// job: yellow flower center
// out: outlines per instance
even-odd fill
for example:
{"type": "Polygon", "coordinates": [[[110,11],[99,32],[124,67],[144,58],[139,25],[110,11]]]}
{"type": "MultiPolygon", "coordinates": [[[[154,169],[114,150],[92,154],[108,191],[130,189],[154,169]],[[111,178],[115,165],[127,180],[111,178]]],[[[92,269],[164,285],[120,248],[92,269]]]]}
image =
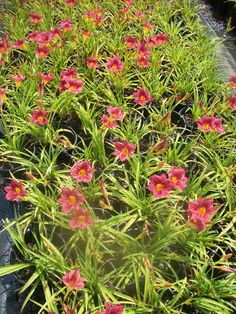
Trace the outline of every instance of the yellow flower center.
{"type": "Polygon", "coordinates": [[[70,88],[70,92],[71,90],[72,92],[76,90],[76,86],[70,86],[69,90],[70,88]]]}
{"type": "Polygon", "coordinates": [[[199,207],[198,209],[198,213],[203,216],[206,215],[206,211],[207,211],[205,207],[199,207]]]}
{"type": "Polygon", "coordinates": [[[22,193],[21,192],[21,189],[18,187],[15,188],[15,193],[18,194],[22,193]]]}
{"type": "Polygon", "coordinates": [[[124,155],[128,155],[129,151],[127,148],[123,148],[121,151],[124,155]]]}
{"type": "Polygon", "coordinates": [[[43,122],[43,118],[44,119],[42,115],[39,115],[37,118],[38,123],[39,122],[43,122]]]}
{"type": "Polygon", "coordinates": [[[178,182],[178,178],[175,176],[171,178],[171,182],[175,183],[174,184],[178,182]]]}
{"type": "Polygon", "coordinates": [[[112,70],[114,70],[114,71],[118,69],[118,68],[117,64],[113,64],[112,66],[112,70]]]}
{"type": "Polygon", "coordinates": [[[160,192],[163,188],[164,187],[163,184],[159,183],[157,185],[156,183],[156,188],[157,192],[160,192]]]}
{"type": "Polygon", "coordinates": [[[78,173],[81,177],[85,177],[87,173],[85,169],[81,169],[78,173]]]}
{"type": "Polygon", "coordinates": [[[85,222],[85,216],[83,215],[81,215],[77,217],[77,220],[80,222],[85,222]]]}
{"type": "Polygon", "coordinates": [[[146,99],[146,98],[143,94],[141,97],[140,95],[140,100],[143,101],[147,100],[146,99]]]}
{"type": "Polygon", "coordinates": [[[208,130],[210,125],[208,124],[210,123],[205,123],[204,125],[203,123],[203,128],[204,130],[208,130]]]}
{"type": "Polygon", "coordinates": [[[69,199],[72,204],[74,204],[78,201],[77,200],[76,196],[72,195],[71,196],[70,194],[69,199]]]}

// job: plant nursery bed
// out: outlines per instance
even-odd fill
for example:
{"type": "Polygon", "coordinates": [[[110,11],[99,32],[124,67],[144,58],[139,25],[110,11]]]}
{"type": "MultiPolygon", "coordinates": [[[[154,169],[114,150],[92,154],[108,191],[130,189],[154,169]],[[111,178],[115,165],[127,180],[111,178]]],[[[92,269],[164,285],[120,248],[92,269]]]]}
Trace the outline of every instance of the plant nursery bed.
{"type": "Polygon", "coordinates": [[[236,136],[235,121],[236,99],[236,75],[229,76],[228,81],[223,83],[217,68],[216,50],[218,42],[210,36],[198,17],[199,1],[181,0],[161,1],[121,0],[116,1],[62,0],[32,1],[8,0],[1,18],[5,30],[0,43],[0,173],[1,177],[0,212],[1,221],[0,314],[108,314],[235,313],[236,295],[235,219],[236,136]]]}

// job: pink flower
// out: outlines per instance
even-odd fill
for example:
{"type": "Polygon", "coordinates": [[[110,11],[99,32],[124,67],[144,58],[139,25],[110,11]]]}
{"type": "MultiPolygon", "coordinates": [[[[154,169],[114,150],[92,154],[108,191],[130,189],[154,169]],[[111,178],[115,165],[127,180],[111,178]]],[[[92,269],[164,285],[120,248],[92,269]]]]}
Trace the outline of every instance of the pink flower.
{"type": "Polygon", "coordinates": [[[203,117],[197,120],[197,124],[198,128],[204,131],[205,132],[209,132],[213,131],[217,132],[221,134],[224,134],[224,127],[222,124],[222,119],[216,118],[214,116],[208,117],[210,116],[203,116],[203,117]]]}
{"type": "Polygon", "coordinates": [[[125,115],[124,112],[123,114],[120,107],[116,107],[110,106],[107,109],[107,111],[113,119],[118,120],[123,120],[123,119],[125,115]]]}
{"type": "Polygon", "coordinates": [[[209,199],[203,199],[202,197],[198,197],[196,201],[193,201],[189,202],[187,212],[189,219],[189,221],[195,224],[200,230],[203,229],[206,224],[210,222],[211,219],[213,214],[216,210],[216,208],[212,205],[214,205],[213,200],[209,199]]]}
{"type": "Polygon", "coordinates": [[[23,197],[27,195],[27,192],[25,188],[23,188],[23,183],[21,182],[19,182],[13,179],[11,179],[10,185],[6,186],[4,189],[6,193],[6,199],[10,201],[20,201],[23,197]]]}
{"type": "Polygon", "coordinates": [[[62,31],[57,27],[55,27],[50,31],[52,38],[61,38],[62,34],[62,31]]]}
{"type": "Polygon", "coordinates": [[[137,50],[139,58],[140,57],[147,57],[151,56],[151,53],[149,49],[146,45],[145,41],[142,41],[138,46],[138,50],[137,50]]]}
{"type": "Polygon", "coordinates": [[[230,107],[234,110],[236,110],[236,96],[231,96],[229,97],[228,97],[227,101],[230,107]]]}
{"type": "Polygon", "coordinates": [[[138,91],[133,94],[133,95],[135,99],[135,103],[138,104],[142,106],[152,101],[152,97],[151,97],[150,93],[143,88],[139,88],[138,91]]]}
{"type": "Polygon", "coordinates": [[[107,115],[103,114],[101,118],[102,119],[103,127],[109,129],[109,128],[113,128],[118,126],[118,123],[110,116],[108,117],[107,115]]]}
{"type": "Polygon", "coordinates": [[[39,45],[44,45],[46,47],[48,46],[53,37],[51,33],[52,32],[43,32],[39,31],[41,32],[37,32],[31,33],[29,34],[28,37],[31,41],[37,43],[39,45]]]}
{"type": "Polygon", "coordinates": [[[14,80],[16,87],[16,88],[20,88],[19,87],[25,78],[26,77],[21,74],[23,73],[19,73],[16,75],[12,75],[12,79],[14,80]]]}
{"type": "Polygon", "coordinates": [[[63,188],[61,192],[61,197],[57,199],[59,200],[58,201],[61,205],[61,210],[66,213],[71,211],[74,209],[78,208],[85,199],[85,198],[82,194],[78,192],[76,188],[72,189],[72,190],[68,188],[63,188]]]}
{"type": "Polygon", "coordinates": [[[149,60],[145,57],[139,57],[137,63],[141,68],[146,68],[150,66],[150,64],[149,60]]]}
{"type": "Polygon", "coordinates": [[[92,69],[96,69],[99,65],[98,60],[96,58],[92,57],[88,57],[86,60],[87,66],[92,69]]]}
{"type": "Polygon", "coordinates": [[[134,37],[129,36],[125,37],[125,43],[127,47],[131,49],[132,48],[136,48],[138,44],[137,38],[135,37],[134,37]]]}
{"type": "Polygon", "coordinates": [[[125,3],[129,5],[133,4],[134,0],[124,0],[125,3]]]}
{"type": "Polygon", "coordinates": [[[40,75],[39,76],[45,86],[47,84],[54,79],[54,76],[50,74],[46,74],[42,72],[38,74],[40,75]]]}
{"type": "Polygon", "coordinates": [[[96,313],[99,314],[123,314],[123,312],[124,306],[122,305],[117,305],[105,303],[105,307],[104,311],[96,313]]]}
{"type": "Polygon", "coordinates": [[[13,47],[17,49],[22,49],[24,46],[25,42],[25,38],[21,38],[19,39],[14,42],[13,43],[13,47]]]}
{"type": "Polygon", "coordinates": [[[91,165],[89,161],[85,160],[86,161],[79,162],[74,165],[69,174],[79,182],[91,182],[93,173],[95,170],[91,165]]]}
{"type": "Polygon", "coordinates": [[[171,182],[169,182],[165,173],[163,173],[163,174],[159,176],[157,175],[153,175],[149,178],[150,182],[147,187],[148,190],[152,192],[155,198],[164,198],[168,197],[170,192],[173,188],[173,186],[171,182]]]}
{"type": "Polygon", "coordinates": [[[143,13],[139,10],[136,10],[135,13],[135,17],[139,19],[143,19],[145,17],[143,13]]]}
{"type": "Polygon", "coordinates": [[[37,125],[44,125],[48,123],[48,118],[47,120],[48,112],[46,112],[41,109],[36,109],[38,110],[33,110],[33,112],[30,118],[30,121],[35,123],[37,125]]]}
{"type": "Polygon", "coordinates": [[[60,22],[60,26],[64,31],[68,31],[72,28],[73,24],[70,19],[64,19],[66,20],[61,20],[60,22]]]}
{"type": "Polygon", "coordinates": [[[84,288],[84,284],[85,278],[82,277],[79,270],[80,269],[76,269],[69,272],[65,272],[65,273],[62,279],[63,284],[67,286],[69,290],[79,290],[84,288]]]}
{"type": "Polygon", "coordinates": [[[157,45],[163,45],[167,43],[169,39],[168,35],[166,34],[157,34],[155,37],[155,38],[157,45]]]}
{"type": "Polygon", "coordinates": [[[147,22],[143,22],[143,24],[145,31],[148,31],[154,29],[155,25],[151,24],[147,22]]]}
{"type": "Polygon", "coordinates": [[[108,64],[106,64],[109,70],[111,70],[112,73],[114,73],[118,71],[122,71],[123,70],[123,66],[124,62],[123,63],[119,57],[113,57],[115,58],[110,58],[107,63],[108,64]]]}
{"type": "Polygon", "coordinates": [[[39,60],[40,59],[47,57],[50,52],[49,48],[45,46],[37,46],[36,51],[36,56],[39,60]]]}
{"type": "Polygon", "coordinates": [[[66,70],[62,71],[61,76],[61,78],[69,78],[73,79],[71,78],[76,78],[76,72],[77,72],[76,68],[69,68],[66,70]]]}
{"type": "Polygon", "coordinates": [[[65,90],[69,91],[73,94],[83,93],[82,92],[84,86],[84,83],[82,81],[78,80],[75,78],[71,79],[64,79],[62,80],[65,88],[65,90]]]}
{"type": "Polygon", "coordinates": [[[64,0],[65,2],[66,3],[71,6],[73,6],[77,4],[78,2],[78,0],[64,0]]]}
{"type": "Polygon", "coordinates": [[[127,139],[126,141],[122,142],[114,142],[115,148],[115,152],[114,150],[113,155],[118,156],[121,161],[125,161],[127,158],[131,157],[133,153],[136,149],[136,146],[132,144],[128,143],[127,139]]]}
{"type": "Polygon", "coordinates": [[[185,169],[181,168],[177,168],[171,167],[168,177],[169,180],[172,184],[172,186],[174,189],[178,189],[182,190],[186,188],[186,183],[188,180],[188,179],[185,175],[185,169]]]}
{"type": "Polygon", "coordinates": [[[77,208],[74,212],[69,223],[69,226],[74,229],[78,228],[81,229],[86,229],[93,225],[94,223],[90,215],[90,212],[81,208],[77,208]]]}
{"type": "Polygon", "coordinates": [[[6,92],[8,88],[8,86],[3,87],[5,88],[0,88],[0,105],[4,103],[4,101],[5,103],[7,99],[6,92]]]}
{"type": "Polygon", "coordinates": [[[236,75],[235,74],[233,75],[229,78],[229,83],[228,83],[231,88],[236,88],[236,75]]]}
{"type": "Polygon", "coordinates": [[[157,47],[158,43],[157,44],[156,36],[151,37],[147,38],[146,43],[147,43],[149,47],[155,47],[153,48],[157,47]]]}
{"type": "Polygon", "coordinates": [[[5,39],[1,41],[0,42],[0,55],[3,54],[4,54],[8,53],[10,48],[11,48],[11,46],[7,40],[5,39]]]}
{"type": "Polygon", "coordinates": [[[39,24],[42,20],[42,16],[38,14],[34,13],[31,13],[29,16],[31,22],[35,24],[39,24]]]}

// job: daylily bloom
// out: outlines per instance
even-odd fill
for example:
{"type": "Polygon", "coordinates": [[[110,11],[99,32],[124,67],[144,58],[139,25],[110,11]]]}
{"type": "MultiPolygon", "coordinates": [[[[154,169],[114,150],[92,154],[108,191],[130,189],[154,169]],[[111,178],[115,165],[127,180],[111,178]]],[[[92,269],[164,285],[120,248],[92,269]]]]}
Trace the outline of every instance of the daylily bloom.
{"type": "Polygon", "coordinates": [[[55,27],[50,31],[52,38],[61,38],[62,34],[62,31],[57,27],[55,27]]]}
{"type": "Polygon", "coordinates": [[[36,13],[31,13],[29,16],[31,22],[35,24],[39,24],[42,20],[43,19],[42,16],[36,13]]]}
{"type": "Polygon", "coordinates": [[[142,106],[152,101],[152,97],[151,97],[150,93],[143,88],[139,88],[133,95],[135,99],[135,103],[140,105],[142,106]]]}
{"type": "Polygon", "coordinates": [[[39,76],[45,86],[47,84],[54,79],[54,76],[50,74],[46,74],[42,72],[38,74],[40,75],[39,76]]]}
{"type": "Polygon", "coordinates": [[[105,303],[105,307],[104,311],[96,313],[99,314],[123,314],[123,312],[124,306],[119,304],[115,305],[116,304],[111,304],[105,303]]]}
{"type": "Polygon", "coordinates": [[[86,60],[87,66],[92,69],[97,69],[95,68],[99,67],[99,64],[97,59],[91,56],[92,57],[88,57],[86,60]]]}
{"type": "Polygon", "coordinates": [[[13,47],[17,49],[22,49],[24,46],[25,42],[25,38],[21,38],[19,39],[14,42],[13,43],[13,47]]]}
{"type": "Polygon", "coordinates": [[[228,83],[231,88],[236,88],[236,74],[232,75],[229,79],[229,83],[228,83]]]}
{"type": "Polygon", "coordinates": [[[93,225],[94,223],[92,219],[89,211],[81,208],[77,208],[73,213],[70,220],[69,225],[70,227],[74,229],[77,228],[82,229],[86,229],[93,225]]]}
{"type": "Polygon", "coordinates": [[[137,38],[135,37],[134,37],[129,36],[125,37],[125,43],[128,48],[136,48],[138,44],[137,38]]]}
{"type": "Polygon", "coordinates": [[[38,32],[30,33],[28,36],[29,39],[33,42],[37,43],[38,45],[49,46],[51,39],[52,41],[53,36],[51,32],[44,32],[40,31],[38,32]]]}
{"type": "Polygon", "coordinates": [[[74,209],[78,208],[85,199],[84,195],[80,194],[76,188],[72,189],[67,188],[63,188],[61,191],[61,195],[59,199],[58,197],[58,201],[61,205],[61,210],[66,213],[71,211],[74,209]]]}
{"type": "Polygon", "coordinates": [[[79,162],[74,165],[69,174],[79,182],[91,182],[93,173],[95,170],[91,165],[89,161],[85,160],[86,161],[79,162]]]}
{"type": "Polygon", "coordinates": [[[145,17],[143,13],[144,12],[139,11],[141,10],[136,10],[135,13],[135,17],[139,19],[143,19],[145,17]]]}
{"type": "Polygon", "coordinates": [[[18,201],[22,200],[23,197],[27,195],[27,192],[25,188],[23,188],[23,183],[15,180],[13,179],[11,179],[10,185],[6,186],[4,189],[6,193],[6,199],[10,201],[18,201]]]}
{"type": "Polygon", "coordinates": [[[76,68],[69,68],[66,70],[62,71],[61,76],[63,78],[69,78],[71,79],[76,78],[76,72],[77,72],[76,68]]]}
{"type": "Polygon", "coordinates": [[[95,24],[99,24],[100,25],[104,17],[102,15],[102,9],[94,9],[96,10],[89,11],[84,14],[84,15],[87,19],[95,24]]]}
{"type": "Polygon", "coordinates": [[[236,110],[236,96],[231,96],[229,97],[228,97],[227,101],[230,107],[234,110],[236,110]]]}
{"type": "Polygon", "coordinates": [[[111,70],[112,73],[114,73],[118,71],[122,71],[123,69],[124,61],[123,63],[119,57],[113,57],[108,60],[107,64],[106,64],[109,70],[111,70]]]}
{"type": "Polygon", "coordinates": [[[138,46],[138,50],[137,50],[139,58],[140,57],[147,57],[151,56],[151,53],[149,49],[146,45],[145,41],[142,41],[138,46]]]}
{"type": "Polygon", "coordinates": [[[124,0],[125,3],[129,5],[133,4],[134,0],[124,0]]]}
{"type": "Polygon", "coordinates": [[[0,88],[0,105],[2,105],[5,101],[6,103],[7,97],[6,96],[6,92],[8,88],[8,86],[7,86],[3,88],[0,88]]]}
{"type": "Polygon", "coordinates": [[[8,53],[11,46],[7,40],[5,39],[1,41],[0,42],[0,54],[4,54],[8,53]]]}
{"type": "Polygon", "coordinates": [[[107,111],[113,119],[118,120],[123,120],[123,119],[125,115],[124,112],[123,114],[120,107],[116,107],[110,106],[107,109],[107,111]]]}
{"type": "Polygon", "coordinates": [[[113,155],[118,156],[121,162],[125,161],[128,158],[132,156],[133,152],[136,150],[136,146],[132,144],[128,143],[127,139],[126,141],[122,142],[114,142],[115,148],[115,152],[114,150],[113,155]]]}
{"type": "Polygon", "coordinates": [[[33,112],[30,118],[30,121],[35,123],[37,125],[44,125],[48,123],[48,118],[47,120],[48,112],[46,112],[41,109],[36,109],[38,110],[33,110],[33,112]]]}
{"type": "Polygon", "coordinates": [[[49,48],[45,46],[37,46],[36,51],[36,57],[40,59],[47,57],[50,52],[49,48]]]}
{"type": "Polygon", "coordinates": [[[169,39],[168,35],[166,34],[157,34],[155,37],[155,38],[157,45],[163,45],[167,43],[169,39]]]}
{"type": "Polygon", "coordinates": [[[144,30],[146,31],[154,29],[155,25],[151,24],[147,22],[143,22],[144,30]]]}
{"type": "Polygon", "coordinates": [[[185,175],[185,169],[181,168],[177,168],[171,167],[169,174],[168,173],[168,178],[170,182],[171,182],[174,189],[178,189],[182,190],[186,188],[187,183],[188,179],[185,175]]]}
{"type": "Polygon", "coordinates": [[[84,86],[84,83],[82,81],[75,79],[77,78],[70,79],[70,78],[68,79],[62,79],[61,81],[66,91],[70,91],[73,94],[83,93],[82,92],[84,86]]]}
{"type": "Polygon", "coordinates": [[[72,28],[73,24],[71,20],[67,18],[68,19],[62,20],[60,22],[60,26],[64,31],[68,31],[72,28]]]}
{"type": "Polygon", "coordinates": [[[101,118],[102,119],[103,127],[107,128],[110,129],[108,128],[113,128],[118,126],[118,123],[115,121],[117,120],[115,120],[109,116],[109,118],[107,115],[103,114],[101,118]]]}
{"type": "Polygon", "coordinates": [[[195,223],[198,228],[199,229],[203,229],[206,224],[210,222],[211,219],[213,214],[216,210],[216,208],[212,205],[214,205],[213,200],[208,198],[204,199],[202,197],[198,197],[196,201],[193,201],[189,202],[187,212],[190,222],[195,223]],[[202,226],[199,225],[201,224],[202,226]]]}
{"type": "Polygon", "coordinates": [[[149,67],[151,63],[150,62],[148,59],[149,58],[143,57],[139,57],[137,63],[139,66],[140,67],[145,68],[149,67]]]}
{"type": "Polygon", "coordinates": [[[15,75],[12,75],[12,79],[14,80],[16,87],[16,88],[20,88],[19,87],[25,78],[26,77],[21,74],[23,73],[19,73],[15,75]]]}
{"type": "Polygon", "coordinates": [[[63,284],[67,286],[69,290],[79,290],[84,288],[84,284],[85,278],[81,276],[79,269],[76,269],[69,272],[65,272],[65,273],[62,279],[63,284]]]}
{"type": "Polygon", "coordinates": [[[65,2],[66,3],[71,6],[73,6],[77,4],[78,2],[78,0],[64,0],[65,2]]]}
{"type": "Polygon", "coordinates": [[[158,43],[156,39],[156,36],[153,36],[148,38],[147,37],[146,42],[149,47],[154,47],[154,48],[158,46],[158,43]]]}
{"type": "Polygon", "coordinates": [[[147,187],[148,190],[152,192],[155,198],[164,198],[168,197],[170,192],[173,188],[173,187],[172,183],[168,180],[166,175],[164,172],[163,174],[159,176],[157,175],[153,175],[149,178],[150,182],[147,187]]]}
{"type": "Polygon", "coordinates": [[[103,126],[106,128],[110,128],[117,127],[118,125],[117,120],[123,120],[123,119],[125,115],[121,110],[119,107],[113,107],[111,106],[107,108],[107,112],[109,113],[109,118],[107,115],[103,114],[102,117],[103,126]]]}
{"type": "Polygon", "coordinates": [[[224,127],[222,124],[222,119],[216,118],[214,116],[208,117],[210,116],[203,116],[203,117],[197,120],[197,124],[198,128],[204,131],[205,132],[209,132],[213,131],[217,132],[221,134],[224,134],[224,127]]]}
{"type": "Polygon", "coordinates": [[[83,40],[84,40],[88,39],[91,35],[92,33],[89,31],[82,29],[81,28],[82,37],[83,35],[83,40]]]}

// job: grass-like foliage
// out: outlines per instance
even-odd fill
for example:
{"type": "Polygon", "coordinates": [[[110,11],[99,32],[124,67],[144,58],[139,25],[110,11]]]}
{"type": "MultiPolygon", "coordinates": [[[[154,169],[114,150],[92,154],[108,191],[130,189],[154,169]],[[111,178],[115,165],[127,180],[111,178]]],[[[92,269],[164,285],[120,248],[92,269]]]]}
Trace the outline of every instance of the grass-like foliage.
{"type": "Polygon", "coordinates": [[[217,42],[209,36],[197,17],[198,6],[191,0],[116,0],[93,1],[85,0],[9,0],[3,18],[5,32],[0,44],[0,107],[1,111],[0,146],[0,170],[5,176],[5,196],[15,207],[15,221],[5,221],[5,231],[9,232],[14,243],[11,255],[11,265],[0,268],[0,276],[14,272],[23,282],[20,292],[25,295],[23,309],[31,302],[37,305],[38,313],[92,314],[151,313],[219,313],[226,314],[235,313],[236,302],[235,213],[236,156],[235,125],[236,98],[233,92],[236,87],[236,76],[232,76],[227,84],[220,81],[215,58],[217,42]],[[43,297],[38,297],[38,288],[43,292],[43,297]]]}

